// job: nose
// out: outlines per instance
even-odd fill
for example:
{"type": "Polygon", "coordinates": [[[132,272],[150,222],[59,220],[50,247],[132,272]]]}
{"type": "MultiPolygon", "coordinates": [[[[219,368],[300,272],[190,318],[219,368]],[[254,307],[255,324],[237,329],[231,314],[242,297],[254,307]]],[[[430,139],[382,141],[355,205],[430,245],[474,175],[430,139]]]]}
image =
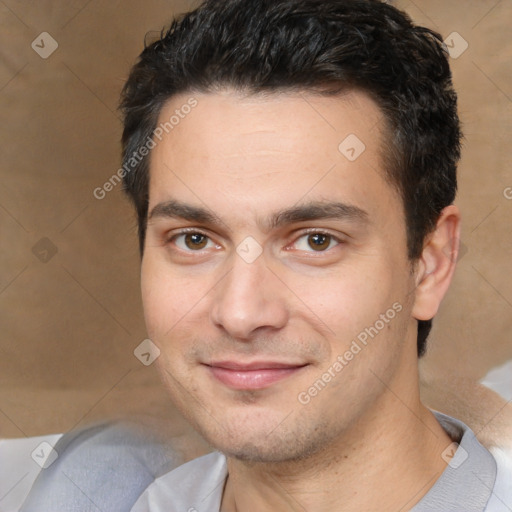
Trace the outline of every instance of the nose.
{"type": "Polygon", "coordinates": [[[288,321],[289,313],[285,298],[285,286],[272,270],[267,267],[263,255],[252,263],[248,263],[238,256],[234,254],[234,263],[232,268],[215,288],[213,299],[214,303],[211,309],[211,320],[219,328],[224,330],[230,337],[240,340],[250,340],[256,331],[260,332],[264,328],[276,330],[284,327],[288,321]]]}

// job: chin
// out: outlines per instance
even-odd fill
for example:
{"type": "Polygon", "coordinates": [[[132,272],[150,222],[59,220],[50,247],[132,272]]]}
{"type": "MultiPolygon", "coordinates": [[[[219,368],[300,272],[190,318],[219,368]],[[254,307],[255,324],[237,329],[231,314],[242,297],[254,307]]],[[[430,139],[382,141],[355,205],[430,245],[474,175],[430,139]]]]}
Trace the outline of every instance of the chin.
{"type": "Polygon", "coordinates": [[[291,430],[278,427],[254,429],[242,428],[238,426],[210,432],[200,429],[199,433],[216,449],[230,458],[250,463],[265,463],[269,464],[288,463],[306,459],[321,451],[329,434],[329,429],[324,426],[314,425],[314,428],[306,428],[295,425],[295,429],[291,430]]]}
{"type": "Polygon", "coordinates": [[[251,464],[286,464],[303,461],[311,457],[320,452],[323,445],[321,440],[312,443],[304,444],[298,444],[297,439],[293,439],[276,443],[269,443],[268,440],[258,443],[248,442],[238,447],[228,447],[224,450],[218,449],[228,457],[251,464]]]}
{"type": "Polygon", "coordinates": [[[281,443],[277,446],[270,445],[267,440],[267,443],[261,443],[247,442],[238,446],[219,446],[217,449],[230,458],[249,463],[261,463],[272,464],[283,463],[303,459],[304,455],[303,451],[290,444],[287,446],[281,443]]]}

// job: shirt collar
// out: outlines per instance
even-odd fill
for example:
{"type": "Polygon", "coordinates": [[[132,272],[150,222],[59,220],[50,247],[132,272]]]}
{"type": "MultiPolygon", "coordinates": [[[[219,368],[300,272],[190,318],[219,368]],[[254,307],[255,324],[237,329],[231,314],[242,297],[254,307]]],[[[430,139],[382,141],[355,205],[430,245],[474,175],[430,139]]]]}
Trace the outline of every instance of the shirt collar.
{"type": "Polygon", "coordinates": [[[496,478],[497,469],[495,460],[489,451],[482,446],[476,438],[474,433],[462,422],[449,416],[433,411],[437,419],[443,428],[452,439],[453,443],[443,451],[442,456],[448,464],[439,478],[419,503],[410,512],[429,512],[443,510],[443,512],[460,511],[483,512],[491,496],[496,478]]]}

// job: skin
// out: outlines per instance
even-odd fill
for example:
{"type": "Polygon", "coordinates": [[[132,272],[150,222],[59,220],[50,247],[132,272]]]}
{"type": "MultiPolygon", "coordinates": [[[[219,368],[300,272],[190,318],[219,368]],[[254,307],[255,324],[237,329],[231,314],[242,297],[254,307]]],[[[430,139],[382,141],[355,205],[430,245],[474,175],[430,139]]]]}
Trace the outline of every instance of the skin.
{"type": "MultiPolygon", "coordinates": [[[[422,257],[413,266],[407,258],[405,219],[399,195],[385,179],[382,167],[383,122],[377,105],[361,91],[333,97],[293,93],[244,96],[230,89],[208,94],[193,94],[199,104],[152,149],[150,169],[149,220],[141,273],[143,301],[148,334],[161,350],[158,365],[173,402],[210,444],[227,455],[229,475],[223,492],[222,511],[329,510],[407,510],[420,500],[446,467],[440,453],[452,442],[419,398],[416,346],[417,320],[433,318],[453,275],[459,228],[459,212],[453,204],[443,211],[435,231],[427,238],[422,257]],[[218,379],[211,367],[225,360],[238,362],[277,361],[297,368],[278,381],[257,389],[235,389],[218,379]],[[268,222],[279,212],[311,204],[342,203],[364,214],[310,219],[281,215],[281,222],[268,222]],[[338,372],[332,370],[334,362],[349,349],[353,340],[397,303],[402,309],[338,372]],[[365,143],[365,151],[351,162],[337,148],[350,133],[365,143]],[[331,368],[331,380],[305,405],[297,399],[331,368]],[[176,203],[204,209],[211,217],[186,218],[182,209],[177,216],[176,203]],[[249,264],[236,250],[239,246],[250,251],[261,248],[262,254],[249,264]],[[179,233],[188,228],[197,235],[179,233]],[[246,237],[254,239],[248,247],[246,237]]],[[[171,98],[162,110],[160,120],[165,120],[192,96],[185,94],[171,98]]]]}

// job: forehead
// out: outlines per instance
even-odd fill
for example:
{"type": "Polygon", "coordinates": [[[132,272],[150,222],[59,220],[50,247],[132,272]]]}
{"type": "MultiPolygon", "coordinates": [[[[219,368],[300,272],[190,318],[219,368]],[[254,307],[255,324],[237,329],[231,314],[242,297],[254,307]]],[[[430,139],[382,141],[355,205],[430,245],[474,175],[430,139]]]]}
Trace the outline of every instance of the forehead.
{"type": "Polygon", "coordinates": [[[378,203],[400,200],[384,178],[381,155],[384,137],[384,118],[379,108],[371,98],[362,92],[351,92],[335,96],[322,96],[309,93],[282,93],[243,95],[229,89],[215,93],[199,94],[181,94],[170,99],[160,113],[158,124],[162,131],[161,138],[152,150],[150,170],[150,210],[157,203],[171,199],[178,199],[198,206],[202,204],[215,210],[270,211],[295,204],[303,200],[343,200],[347,203],[367,202],[370,210],[378,203]]]}

